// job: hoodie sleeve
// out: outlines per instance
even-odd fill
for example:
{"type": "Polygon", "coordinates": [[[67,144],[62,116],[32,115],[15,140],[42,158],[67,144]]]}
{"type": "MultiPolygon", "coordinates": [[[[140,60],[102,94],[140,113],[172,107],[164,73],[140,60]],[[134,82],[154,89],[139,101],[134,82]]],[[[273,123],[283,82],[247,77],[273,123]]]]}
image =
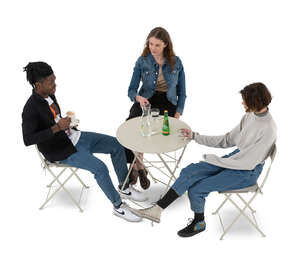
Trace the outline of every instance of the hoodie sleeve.
{"type": "Polygon", "coordinates": [[[220,148],[226,148],[236,146],[236,140],[239,135],[243,125],[246,115],[244,115],[239,124],[235,127],[229,132],[224,135],[216,136],[212,136],[200,135],[199,133],[195,133],[194,138],[195,141],[200,144],[211,147],[220,148]]]}
{"type": "Polygon", "coordinates": [[[267,157],[271,147],[274,143],[276,139],[276,136],[270,132],[265,131],[261,135],[256,141],[256,142],[241,150],[229,158],[225,158],[219,157],[213,154],[209,154],[203,155],[204,161],[209,163],[215,165],[225,168],[240,170],[252,170],[259,164],[264,161],[266,157],[267,157]]]}
{"type": "Polygon", "coordinates": [[[235,137],[239,134],[240,130],[240,125],[237,126],[229,132],[224,135],[216,136],[212,136],[200,135],[199,133],[195,133],[195,135],[194,139],[197,143],[211,147],[222,148],[226,148],[235,146],[235,137]]]}

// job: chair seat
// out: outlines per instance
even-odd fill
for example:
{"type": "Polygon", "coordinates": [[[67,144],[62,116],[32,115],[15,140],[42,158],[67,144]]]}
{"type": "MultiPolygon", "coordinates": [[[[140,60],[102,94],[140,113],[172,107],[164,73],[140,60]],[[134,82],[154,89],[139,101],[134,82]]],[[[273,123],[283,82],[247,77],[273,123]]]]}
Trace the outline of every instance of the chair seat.
{"type": "Polygon", "coordinates": [[[50,167],[64,167],[62,168],[68,167],[72,167],[70,165],[64,164],[57,162],[51,162],[47,160],[45,160],[45,163],[50,167]]]}
{"type": "Polygon", "coordinates": [[[242,193],[255,192],[257,191],[259,187],[258,188],[257,182],[256,184],[251,186],[239,189],[233,190],[223,191],[219,192],[220,194],[231,193],[242,193]]]}

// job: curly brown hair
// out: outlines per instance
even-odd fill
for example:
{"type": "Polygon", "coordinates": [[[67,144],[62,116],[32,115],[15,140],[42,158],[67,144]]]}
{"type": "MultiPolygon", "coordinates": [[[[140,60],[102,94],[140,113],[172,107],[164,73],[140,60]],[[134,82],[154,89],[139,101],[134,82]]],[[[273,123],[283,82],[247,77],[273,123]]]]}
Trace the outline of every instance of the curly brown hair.
{"type": "Polygon", "coordinates": [[[269,105],[272,99],[272,97],[269,90],[268,89],[263,83],[257,82],[258,83],[253,83],[243,88],[240,92],[242,96],[242,97],[246,104],[248,108],[247,112],[252,111],[258,112],[269,105]]]}
{"type": "Polygon", "coordinates": [[[161,27],[157,27],[153,29],[152,29],[147,38],[146,41],[144,49],[141,55],[145,57],[146,56],[150,53],[149,44],[149,39],[152,37],[154,37],[161,40],[162,41],[166,44],[166,47],[164,49],[163,54],[167,61],[172,70],[176,62],[175,58],[175,54],[173,50],[173,45],[170,37],[168,31],[161,27]]]}

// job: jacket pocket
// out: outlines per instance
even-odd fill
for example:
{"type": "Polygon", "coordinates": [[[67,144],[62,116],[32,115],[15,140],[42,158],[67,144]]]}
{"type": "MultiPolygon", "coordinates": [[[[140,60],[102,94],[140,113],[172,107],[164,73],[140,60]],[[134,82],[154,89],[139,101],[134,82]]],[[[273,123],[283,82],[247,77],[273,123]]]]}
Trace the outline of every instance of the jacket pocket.
{"type": "Polygon", "coordinates": [[[178,77],[179,71],[176,69],[173,70],[168,73],[168,78],[169,82],[168,85],[172,87],[175,87],[176,86],[178,81],[178,77]]]}
{"type": "Polygon", "coordinates": [[[151,88],[153,84],[152,84],[154,80],[153,72],[148,70],[142,72],[142,77],[143,87],[146,88],[151,88]]]}

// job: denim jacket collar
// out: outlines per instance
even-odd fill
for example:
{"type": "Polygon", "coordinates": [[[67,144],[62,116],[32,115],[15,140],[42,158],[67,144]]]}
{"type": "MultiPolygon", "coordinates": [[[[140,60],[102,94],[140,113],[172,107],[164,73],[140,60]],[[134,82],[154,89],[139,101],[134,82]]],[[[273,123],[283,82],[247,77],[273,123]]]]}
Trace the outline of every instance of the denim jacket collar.
{"type": "MultiPolygon", "coordinates": [[[[158,67],[159,66],[155,60],[152,54],[150,52],[147,56],[147,58],[149,58],[154,66],[156,67],[157,66],[158,67]]],[[[166,65],[167,63],[166,62],[166,58],[164,58],[164,62],[162,66],[166,65]]]]}

